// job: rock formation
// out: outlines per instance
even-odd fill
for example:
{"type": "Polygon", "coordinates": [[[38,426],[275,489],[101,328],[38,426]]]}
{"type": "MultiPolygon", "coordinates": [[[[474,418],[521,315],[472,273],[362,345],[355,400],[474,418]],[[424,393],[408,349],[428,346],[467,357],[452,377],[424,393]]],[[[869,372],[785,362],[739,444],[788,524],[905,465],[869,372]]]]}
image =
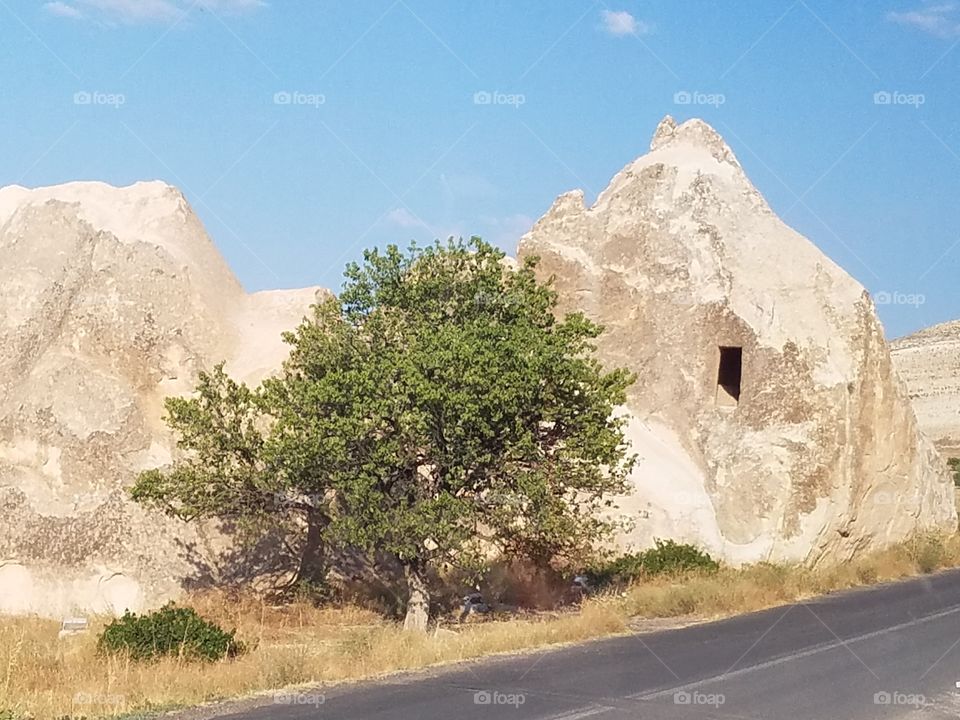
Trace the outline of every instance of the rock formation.
{"type": "Polygon", "coordinates": [[[542,276],[554,276],[564,310],[581,310],[608,328],[598,347],[607,364],[628,367],[639,376],[627,402],[631,437],[640,459],[633,477],[635,492],[620,503],[636,526],[622,541],[642,548],[656,536],[696,541],[729,562],[840,559],[905,538],[919,528],[957,528],[952,489],[943,461],[919,430],[905,390],[895,372],[873,302],[864,288],[772,212],[722,138],[708,125],[696,119],[679,126],[669,117],[657,128],[649,153],[625,167],[589,208],[581,191],[563,194],[520,242],[519,255],[540,255],[542,276]]]}
{"type": "MultiPolygon", "coordinates": [[[[668,118],[658,128],[650,153],[627,166],[588,209],[580,192],[565,194],[521,241],[520,255],[541,255],[543,275],[554,275],[564,310],[582,310],[609,328],[598,347],[607,364],[629,366],[639,376],[626,405],[630,437],[640,458],[630,494],[619,505],[637,524],[621,544],[643,548],[656,536],[696,542],[729,561],[839,559],[904,538],[919,528],[956,528],[951,482],[941,458],[922,434],[897,375],[870,297],[858,283],[774,215],[717,133],[699,120],[678,126],[668,118]]],[[[286,354],[279,332],[297,325],[320,289],[245,294],[180,192],[159,182],[119,189],[96,183],[77,183],[51,188],[0,191],[0,612],[116,612],[156,605],[179,594],[185,582],[217,554],[217,536],[130,503],[124,489],[142,469],[164,465],[173,458],[174,442],[162,421],[164,397],[190,393],[198,372],[224,359],[231,375],[253,383],[278,368],[286,354]]],[[[941,442],[956,440],[958,332],[954,325],[901,340],[896,351],[929,432],[941,442]]]]}
{"type": "Polygon", "coordinates": [[[960,457],[960,320],[928,328],[892,343],[893,359],[899,373],[906,383],[922,429],[935,443],[946,457],[960,457]]]}
{"type": "Polygon", "coordinates": [[[182,580],[195,571],[189,555],[205,552],[207,539],[202,532],[131,504],[123,490],[140,470],[169,462],[174,443],[161,419],[165,396],[190,393],[198,372],[224,359],[231,374],[253,382],[279,366],[286,354],[279,332],[296,326],[314,300],[316,289],[246,294],[228,268],[183,196],[174,188],[154,181],[120,189],[94,182],[31,190],[14,186],[0,190],[0,576],[0,612],[34,611],[56,616],[76,610],[116,612],[155,604],[180,593],[182,580]]]}

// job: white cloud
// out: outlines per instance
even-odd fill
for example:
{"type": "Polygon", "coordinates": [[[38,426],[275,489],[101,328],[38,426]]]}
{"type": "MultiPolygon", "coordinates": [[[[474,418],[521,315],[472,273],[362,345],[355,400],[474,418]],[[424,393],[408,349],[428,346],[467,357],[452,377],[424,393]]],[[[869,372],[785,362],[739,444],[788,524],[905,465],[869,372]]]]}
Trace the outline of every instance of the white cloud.
{"type": "Polygon", "coordinates": [[[422,220],[405,208],[396,208],[387,213],[386,220],[392,224],[404,228],[425,228],[429,229],[428,225],[422,220]]]}
{"type": "Polygon", "coordinates": [[[60,2],[49,3],[43,7],[47,10],[60,17],[87,18],[112,23],[137,24],[156,22],[166,22],[176,19],[182,11],[170,0],[73,0],[72,3],[60,2]]]}
{"type": "Polygon", "coordinates": [[[517,243],[522,236],[531,230],[535,222],[533,218],[524,214],[515,214],[503,217],[481,216],[480,221],[486,228],[487,232],[484,234],[484,238],[496,245],[508,248],[511,252],[515,251],[517,243]]]}
{"type": "Polygon", "coordinates": [[[482,199],[496,197],[501,190],[484,176],[472,174],[452,174],[440,173],[439,182],[444,197],[449,201],[461,199],[482,199]]]}
{"type": "Polygon", "coordinates": [[[605,10],[601,12],[602,24],[604,31],[611,35],[619,37],[631,35],[640,35],[649,33],[650,29],[649,25],[639,20],[627,11],[617,11],[605,10]]]}
{"type": "Polygon", "coordinates": [[[44,10],[56,16],[75,19],[79,19],[83,17],[83,13],[76,8],[58,0],[54,2],[48,2],[43,5],[44,10]]]}
{"type": "Polygon", "coordinates": [[[942,38],[953,38],[960,37],[960,17],[958,17],[958,4],[954,2],[941,2],[939,3],[928,3],[916,9],[902,12],[891,12],[887,13],[887,19],[898,24],[916,29],[931,35],[942,38]]]}
{"type": "Polygon", "coordinates": [[[465,228],[465,223],[461,221],[450,223],[446,222],[441,225],[433,225],[404,207],[398,207],[387,213],[383,218],[386,224],[406,230],[419,230],[421,237],[426,236],[433,239],[440,239],[445,240],[449,238],[470,237],[465,228]]]}
{"type": "Polygon", "coordinates": [[[59,0],[44,4],[44,10],[56,16],[76,19],[87,18],[111,24],[134,24],[165,23],[175,21],[185,13],[195,8],[219,13],[229,14],[253,11],[266,5],[263,0],[175,0],[71,0],[67,2],[59,0]]]}
{"type": "Polygon", "coordinates": [[[263,0],[201,0],[198,4],[202,7],[216,12],[229,13],[240,13],[253,11],[261,8],[266,7],[267,3],[263,0]]]}

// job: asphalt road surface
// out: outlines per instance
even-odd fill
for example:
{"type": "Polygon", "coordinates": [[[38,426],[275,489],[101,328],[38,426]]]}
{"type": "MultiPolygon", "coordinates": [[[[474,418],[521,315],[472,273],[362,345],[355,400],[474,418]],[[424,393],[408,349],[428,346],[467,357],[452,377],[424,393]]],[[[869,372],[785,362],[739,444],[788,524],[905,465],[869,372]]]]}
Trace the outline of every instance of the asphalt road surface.
{"type": "Polygon", "coordinates": [[[649,634],[617,638],[519,657],[467,664],[438,674],[275,697],[272,704],[229,717],[238,720],[305,720],[322,717],[338,720],[618,720],[759,719],[768,720],[857,720],[960,718],[960,570],[940,575],[831,596],[719,622],[649,634]]]}

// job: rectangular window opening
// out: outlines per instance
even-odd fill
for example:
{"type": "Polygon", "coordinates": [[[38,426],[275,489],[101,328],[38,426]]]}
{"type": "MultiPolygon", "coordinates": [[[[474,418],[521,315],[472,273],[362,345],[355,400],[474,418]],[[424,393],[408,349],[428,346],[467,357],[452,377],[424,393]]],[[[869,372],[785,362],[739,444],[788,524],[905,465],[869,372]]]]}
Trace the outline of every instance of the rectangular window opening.
{"type": "Polygon", "coordinates": [[[742,379],[742,347],[721,346],[717,385],[717,396],[716,401],[718,406],[727,407],[733,407],[738,405],[740,400],[742,379]]]}

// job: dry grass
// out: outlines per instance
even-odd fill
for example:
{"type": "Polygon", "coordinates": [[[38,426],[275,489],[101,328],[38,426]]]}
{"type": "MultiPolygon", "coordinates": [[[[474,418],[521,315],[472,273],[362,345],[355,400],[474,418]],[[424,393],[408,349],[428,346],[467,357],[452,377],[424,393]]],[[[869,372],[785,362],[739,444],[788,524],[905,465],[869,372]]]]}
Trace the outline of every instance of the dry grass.
{"type": "Polygon", "coordinates": [[[353,607],[319,608],[303,603],[274,608],[252,597],[228,598],[220,594],[196,595],[190,603],[203,615],[238,630],[238,636],[256,647],[236,660],[208,664],[185,664],[172,659],[143,665],[120,658],[98,657],[95,638],[107,619],[95,619],[90,633],[60,641],[57,637],[58,623],[32,618],[6,618],[0,622],[0,718],[85,718],[122,716],[136,711],[166,709],[301,684],[345,681],[501,653],[628,632],[634,618],[698,617],[711,618],[760,609],[839,590],[960,565],[960,537],[927,536],[835,567],[812,569],[796,566],[758,565],[739,570],[723,569],[714,574],[655,579],[639,584],[621,595],[600,596],[586,603],[580,611],[475,624],[424,636],[406,634],[374,613],[353,607]]]}
{"type": "Polygon", "coordinates": [[[843,564],[814,569],[796,565],[759,564],[739,569],[723,569],[711,575],[691,575],[681,578],[657,579],[633,586],[623,598],[623,611],[636,617],[655,618],[695,615],[703,617],[719,617],[758,610],[822,595],[836,591],[900,579],[946,568],[960,567],[960,536],[924,535],[885,550],[860,557],[843,564]]]}
{"type": "Polygon", "coordinates": [[[148,709],[167,709],[306,683],[346,681],[532,647],[575,641],[624,632],[627,628],[623,614],[608,604],[598,603],[574,612],[536,618],[472,624],[458,629],[456,634],[441,631],[422,636],[404,633],[396,623],[385,621],[375,614],[356,608],[316,608],[304,603],[275,608],[250,597],[228,602],[221,594],[193,597],[190,604],[205,616],[239,630],[237,636],[255,645],[251,652],[234,660],[215,663],[184,663],[171,659],[145,664],[97,656],[95,639],[108,619],[95,618],[90,633],[58,641],[59,623],[32,618],[16,618],[0,620],[0,719],[7,720],[2,710],[10,710],[13,718],[110,717],[148,709]]]}

